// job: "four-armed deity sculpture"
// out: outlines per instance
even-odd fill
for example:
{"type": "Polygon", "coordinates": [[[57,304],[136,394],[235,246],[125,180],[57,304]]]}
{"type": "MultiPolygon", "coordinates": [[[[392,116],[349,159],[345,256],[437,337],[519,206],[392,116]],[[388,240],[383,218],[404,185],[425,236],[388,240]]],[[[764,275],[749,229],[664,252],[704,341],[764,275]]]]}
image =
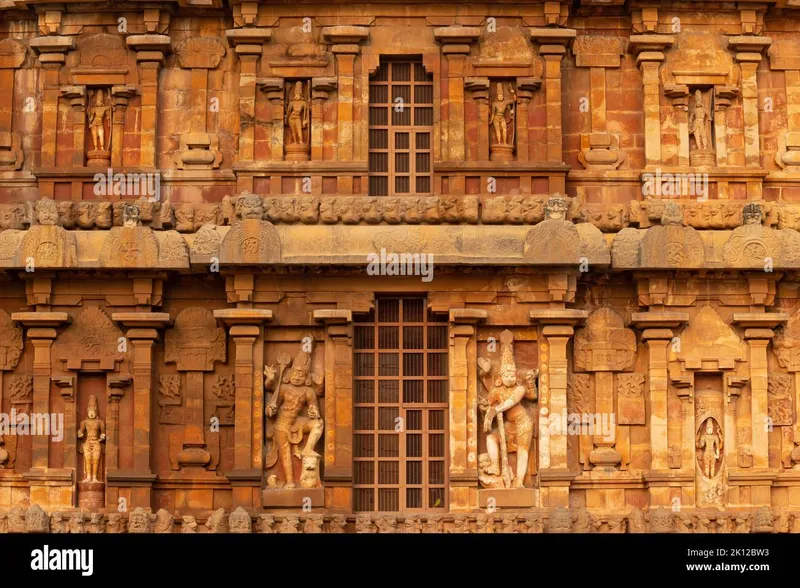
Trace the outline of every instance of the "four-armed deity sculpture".
{"type": "Polygon", "coordinates": [[[292,489],[296,487],[293,457],[299,460],[302,467],[299,485],[304,488],[315,488],[321,485],[319,477],[319,455],[314,448],[321,437],[324,429],[317,398],[321,394],[324,377],[311,375],[311,362],[314,338],[309,334],[303,337],[300,350],[291,365],[291,369],[287,372],[290,360],[287,354],[278,355],[278,370],[273,366],[265,366],[264,370],[266,390],[274,390],[265,410],[268,418],[267,438],[272,437],[272,445],[266,457],[266,469],[271,468],[278,460],[283,476],[283,489],[292,489]],[[304,436],[307,440],[300,449],[304,436]]]}
{"type": "Polygon", "coordinates": [[[491,103],[490,123],[493,140],[490,144],[491,160],[508,160],[512,158],[514,149],[515,107],[517,100],[517,96],[512,86],[508,84],[508,93],[511,97],[507,99],[503,87],[505,82],[497,82],[495,99],[491,103]]]}
{"type": "Polygon", "coordinates": [[[484,357],[479,360],[479,372],[488,396],[478,398],[479,407],[485,412],[483,429],[486,434],[487,453],[480,456],[481,467],[480,478],[483,485],[489,487],[524,487],[534,430],[534,421],[522,400],[536,400],[538,396],[537,382],[538,369],[528,371],[523,382],[519,378],[514,358],[513,335],[508,329],[500,334],[501,358],[499,370],[493,374],[490,361],[484,357]],[[509,466],[509,454],[516,452],[516,473],[509,466]],[[494,383],[490,380],[494,374],[494,383]]]}
{"type": "Polygon", "coordinates": [[[720,457],[720,452],[722,448],[722,437],[715,431],[713,419],[709,418],[706,422],[705,432],[698,434],[696,445],[702,452],[701,457],[701,469],[704,476],[709,479],[714,478],[717,472],[717,462],[720,457]]]}
{"type": "Polygon", "coordinates": [[[87,413],[87,418],[81,422],[77,435],[78,439],[84,439],[81,449],[84,457],[84,483],[101,483],[97,476],[102,472],[100,468],[103,450],[103,444],[106,440],[105,423],[99,417],[98,405],[96,396],[91,395],[88,402],[87,413]]]}
{"type": "Polygon", "coordinates": [[[294,84],[291,95],[287,95],[286,103],[285,122],[288,128],[288,135],[285,147],[287,160],[294,161],[305,161],[309,160],[310,144],[307,130],[309,126],[310,106],[304,91],[303,83],[299,81],[294,84]]]}

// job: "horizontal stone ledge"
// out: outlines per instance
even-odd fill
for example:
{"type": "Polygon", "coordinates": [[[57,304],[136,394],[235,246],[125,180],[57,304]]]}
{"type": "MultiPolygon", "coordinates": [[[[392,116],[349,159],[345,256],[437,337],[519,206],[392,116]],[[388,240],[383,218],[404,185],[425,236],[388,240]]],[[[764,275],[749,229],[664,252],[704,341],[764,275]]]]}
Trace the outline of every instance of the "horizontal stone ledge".
{"type": "Polygon", "coordinates": [[[296,161],[255,161],[251,162],[241,161],[233,164],[232,169],[239,173],[251,173],[267,172],[271,174],[294,175],[316,175],[337,173],[368,174],[368,162],[342,162],[296,161]]]}
{"type": "Polygon", "coordinates": [[[508,173],[512,172],[523,173],[566,173],[571,169],[570,165],[557,163],[539,162],[508,161],[504,162],[500,161],[435,161],[433,164],[434,173],[461,173],[472,172],[489,173],[494,171],[508,173]]]}

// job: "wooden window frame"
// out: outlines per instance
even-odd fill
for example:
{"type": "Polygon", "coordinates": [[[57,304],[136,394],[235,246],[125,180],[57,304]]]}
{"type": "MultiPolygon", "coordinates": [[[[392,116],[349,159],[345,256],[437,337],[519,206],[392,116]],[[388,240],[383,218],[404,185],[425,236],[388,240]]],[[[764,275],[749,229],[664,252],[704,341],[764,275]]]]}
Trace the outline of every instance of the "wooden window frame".
{"type": "MultiPolygon", "coordinates": [[[[354,369],[354,414],[353,425],[354,445],[357,435],[372,435],[372,457],[359,457],[355,446],[353,453],[354,468],[353,499],[354,512],[405,514],[417,514],[427,512],[446,512],[448,507],[449,477],[449,337],[447,320],[432,320],[425,297],[394,295],[376,298],[373,320],[354,320],[354,328],[372,328],[373,344],[371,348],[358,348],[354,344],[354,355],[373,354],[373,375],[358,375],[354,369]],[[405,426],[401,432],[390,431],[398,436],[398,456],[380,457],[380,437],[387,429],[380,429],[380,408],[397,408],[405,426]],[[404,371],[404,357],[406,353],[422,354],[423,374],[419,376],[405,376],[404,371]],[[405,402],[403,381],[423,381],[423,402],[405,402]],[[380,322],[379,305],[386,300],[399,300],[397,322],[380,322]],[[380,462],[396,462],[398,466],[398,484],[380,484],[380,462]],[[381,510],[380,488],[398,488],[398,510],[381,510]],[[422,322],[405,322],[404,303],[408,300],[422,300],[422,322]],[[380,354],[397,355],[398,376],[380,376],[380,354]],[[397,403],[380,403],[380,381],[397,381],[397,403]],[[380,327],[397,327],[398,348],[380,348],[380,327]],[[422,327],[422,348],[405,348],[404,327],[422,327]],[[356,471],[359,462],[373,462],[372,484],[356,483],[356,471]],[[445,355],[444,374],[436,376],[428,375],[429,355],[445,355]],[[360,408],[371,408],[373,412],[373,429],[360,429],[355,412],[360,408]],[[373,489],[373,510],[356,509],[359,489],[373,489]],[[359,402],[357,381],[374,381],[372,402],[359,402]],[[422,443],[421,456],[408,458],[407,445],[410,434],[420,434],[422,443]],[[408,485],[407,470],[409,462],[421,462],[421,484],[408,485]],[[429,348],[429,327],[444,327],[443,347],[429,348]],[[444,402],[429,402],[430,381],[443,381],[444,402]],[[430,457],[430,435],[442,435],[442,456],[430,457]],[[422,493],[421,507],[408,507],[408,488],[420,488],[422,493]],[[435,485],[430,482],[431,463],[441,462],[443,483],[435,485]],[[421,411],[421,429],[409,429],[408,411],[421,411]],[[443,420],[441,429],[430,429],[431,411],[441,411],[443,420]],[[432,489],[441,489],[441,505],[432,505],[432,489]]],[[[354,368],[359,359],[354,356],[354,368]]]]}
{"type": "Polygon", "coordinates": [[[416,81],[418,67],[425,71],[421,59],[396,58],[388,59],[382,58],[379,68],[387,68],[386,80],[377,80],[374,75],[370,80],[370,100],[368,109],[379,107],[386,108],[387,117],[385,125],[369,124],[369,132],[376,130],[386,131],[387,143],[386,149],[374,148],[370,140],[368,154],[381,153],[387,155],[388,163],[386,172],[369,170],[369,177],[385,177],[387,182],[387,194],[374,194],[370,186],[369,192],[371,196],[429,196],[433,194],[433,97],[434,83],[432,74],[425,72],[426,80],[416,81]],[[394,104],[393,86],[409,86],[409,101],[403,103],[409,112],[409,125],[397,125],[393,123],[394,104]],[[417,107],[431,107],[431,125],[415,125],[417,107]],[[409,80],[394,80],[395,65],[408,64],[410,72],[409,80]],[[386,95],[388,102],[372,102],[372,88],[377,86],[386,87],[386,95]],[[408,172],[397,173],[396,154],[408,153],[408,172]],[[416,102],[416,87],[430,87],[431,102],[416,102]],[[425,154],[428,158],[428,172],[417,172],[417,154],[425,154]],[[408,133],[408,149],[396,148],[396,138],[398,133],[408,133]],[[397,177],[408,177],[408,192],[397,192],[397,177]],[[417,134],[428,134],[428,148],[417,148],[417,134]],[[417,178],[428,178],[428,191],[417,191],[417,178]]]}

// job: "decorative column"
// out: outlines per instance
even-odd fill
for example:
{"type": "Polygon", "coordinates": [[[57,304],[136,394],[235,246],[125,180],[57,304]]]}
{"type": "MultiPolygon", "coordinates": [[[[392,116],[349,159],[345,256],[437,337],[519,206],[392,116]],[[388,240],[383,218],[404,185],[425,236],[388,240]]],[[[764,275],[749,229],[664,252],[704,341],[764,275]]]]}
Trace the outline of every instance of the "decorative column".
{"type": "MultiPolygon", "coordinates": [[[[752,505],[771,505],[771,482],[763,477],[764,473],[769,470],[769,434],[773,427],[769,414],[769,394],[768,390],[769,372],[767,349],[775,334],[774,330],[777,326],[786,322],[789,318],[788,313],[764,313],[736,313],[733,317],[733,324],[745,329],[744,337],[749,347],[750,390],[751,396],[751,418],[750,427],[752,438],[752,470],[743,476],[753,476],[749,480],[751,500],[752,505]]],[[[744,481],[740,475],[738,481],[744,481]]]]}
{"type": "Polygon", "coordinates": [[[541,87],[542,80],[540,78],[528,77],[517,78],[518,113],[515,121],[516,127],[516,157],[517,161],[529,161],[530,157],[529,146],[529,105],[535,91],[541,87]]]}
{"type": "Polygon", "coordinates": [[[336,77],[311,78],[311,99],[312,99],[310,140],[311,144],[311,161],[323,161],[324,115],[324,105],[331,92],[336,90],[338,83],[336,77]]]}
{"type": "MultiPolygon", "coordinates": [[[[266,94],[267,98],[271,103],[272,120],[271,125],[271,161],[283,161],[284,125],[284,78],[258,78],[257,85],[260,90],[266,94]]],[[[270,185],[272,193],[279,194],[272,186],[277,183],[280,186],[280,176],[271,179],[270,185]]]]}
{"type": "Polygon", "coordinates": [[[239,506],[251,508],[258,504],[263,470],[263,432],[262,428],[264,408],[263,356],[256,359],[254,355],[254,345],[257,339],[263,341],[263,324],[272,320],[273,314],[271,310],[240,308],[235,309],[222,309],[214,311],[214,317],[228,329],[235,346],[235,390],[234,469],[226,474],[233,487],[233,508],[239,506]]]}
{"type": "MultiPolygon", "coordinates": [[[[739,93],[739,88],[734,86],[716,86],[714,94],[714,109],[716,114],[714,118],[715,132],[715,143],[717,159],[717,166],[722,167],[727,166],[727,135],[728,131],[727,126],[727,112],[733,101],[739,93]]],[[[720,194],[719,198],[724,197],[720,194]]]]}
{"type": "Polygon", "coordinates": [[[74,49],[74,37],[60,36],[33,37],[29,42],[30,46],[39,54],[39,61],[43,70],[43,84],[42,103],[40,107],[42,115],[41,167],[55,167],[56,161],[58,114],[58,104],[60,91],[59,74],[62,66],[66,61],[66,53],[74,49]]]}
{"type": "Polygon", "coordinates": [[[350,511],[352,506],[352,475],[353,384],[352,311],[339,309],[314,310],[313,316],[316,321],[324,323],[326,327],[325,340],[325,399],[324,468],[325,508],[341,511],[350,511]]]}
{"type": "Polygon", "coordinates": [[[665,57],[663,52],[675,42],[671,35],[652,34],[631,35],[630,40],[629,50],[637,56],[637,63],[642,73],[644,91],[645,139],[645,153],[646,167],[655,167],[660,166],[662,161],[661,146],[661,134],[660,103],[661,87],[659,73],[659,68],[665,57]]]}
{"type": "Polygon", "coordinates": [[[539,371],[539,432],[540,436],[539,447],[539,478],[542,491],[541,506],[569,507],[569,486],[576,473],[569,471],[567,460],[567,431],[559,431],[560,434],[550,435],[550,415],[559,415],[567,411],[567,395],[568,363],[567,350],[570,339],[574,333],[574,326],[582,324],[588,316],[588,311],[573,309],[546,309],[530,311],[530,320],[541,326],[539,371]]]}
{"type": "Polygon", "coordinates": [[[465,146],[464,97],[465,81],[464,77],[467,57],[470,52],[470,44],[480,39],[481,31],[480,27],[469,27],[456,25],[434,29],[434,37],[436,41],[442,44],[442,54],[446,56],[448,76],[447,82],[448,96],[442,100],[441,132],[443,139],[442,158],[446,161],[463,161],[465,157],[465,146]]]}
{"type": "MultiPolygon", "coordinates": [[[[21,142],[19,134],[13,132],[14,124],[14,118],[15,73],[25,62],[27,54],[27,48],[21,41],[10,38],[5,38],[0,43],[0,87],[4,90],[0,96],[0,170],[11,171],[18,170],[22,167],[23,159],[23,153],[21,149],[21,142]]],[[[18,125],[25,129],[25,121],[18,125]]]]}
{"type": "Polygon", "coordinates": [[[158,34],[129,35],[125,41],[131,49],[137,51],[137,61],[139,65],[139,73],[141,100],[140,151],[139,167],[146,169],[152,169],[157,167],[156,154],[156,144],[158,113],[158,79],[159,69],[163,65],[165,54],[169,53],[171,45],[170,36],[158,34]]]}
{"type": "Polygon", "coordinates": [[[113,313],[112,320],[122,327],[127,328],[126,338],[133,347],[132,360],[132,370],[134,415],[133,472],[115,471],[108,474],[109,483],[119,480],[131,485],[131,506],[147,508],[152,505],[152,484],[157,476],[152,472],[151,461],[152,445],[151,440],[153,373],[153,349],[159,337],[159,330],[172,325],[172,320],[168,313],[148,312],[139,313],[113,313]]]}
{"type": "Polygon", "coordinates": [[[87,102],[85,86],[70,86],[61,89],[61,94],[64,98],[68,99],[73,110],[72,116],[73,124],[73,159],[72,163],[73,167],[84,167],[85,143],[86,119],[86,106],[87,102]]]}
{"type": "Polygon", "coordinates": [[[467,511],[478,507],[478,432],[479,422],[477,412],[478,385],[477,366],[477,336],[476,325],[488,318],[488,311],[471,309],[454,309],[450,311],[449,396],[449,438],[450,452],[449,476],[450,486],[449,503],[451,511],[467,511]]]}
{"type": "Polygon", "coordinates": [[[113,103],[113,112],[111,142],[111,163],[112,167],[123,167],[123,139],[125,116],[129,99],[136,95],[136,88],[132,85],[117,85],[111,87],[111,99],[113,103]]]}
{"type": "MultiPolygon", "coordinates": [[[[477,105],[478,115],[476,139],[477,155],[477,161],[489,161],[489,79],[485,77],[471,77],[465,79],[465,89],[471,93],[471,98],[477,105]]],[[[470,136],[472,130],[471,125],[466,130],[468,136],[470,136]]]]}
{"type": "Polygon", "coordinates": [[[673,476],[669,470],[668,395],[669,385],[668,348],[674,336],[673,330],[688,322],[689,318],[687,313],[660,311],[633,313],[631,324],[642,331],[641,339],[648,347],[649,418],[651,463],[647,479],[650,489],[650,507],[670,505],[671,488],[670,481],[673,476]]]}
{"type": "MultiPolygon", "coordinates": [[[[254,158],[255,126],[255,111],[257,78],[259,59],[263,51],[263,44],[271,39],[272,31],[268,28],[248,28],[227,29],[226,36],[240,60],[239,87],[239,113],[240,127],[238,157],[238,161],[245,162],[252,162],[254,158]]],[[[243,186],[239,185],[237,190],[241,191],[245,189],[252,190],[252,186],[243,186]]]]}
{"type": "Polygon", "coordinates": [[[547,133],[547,161],[554,163],[563,163],[562,142],[562,99],[561,64],[567,48],[576,37],[577,33],[574,29],[550,28],[531,28],[530,32],[532,40],[539,45],[539,54],[545,59],[545,82],[547,133]]]}
{"type": "MultiPolygon", "coordinates": [[[[33,372],[33,400],[32,413],[50,414],[50,395],[52,362],[51,351],[52,344],[57,335],[57,328],[69,322],[69,314],[62,312],[23,312],[12,314],[12,320],[21,324],[26,330],[25,336],[34,347],[33,372]]],[[[51,468],[49,460],[49,447],[50,437],[46,435],[33,435],[32,440],[32,459],[31,468],[24,476],[30,483],[30,501],[43,507],[71,505],[73,500],[72,493],[72,472],[67,470],[51,468]]]]}
{"type": "Polygon", "coordinates": [[[735,60],[740,64],[741,72],[742,101],[743,105],[745,166],[750,167],[760,167],[759,122],[759,114],[757,74],[758,63],[762,60],[762,54],[772,43],[771,38],[752,36],[737,36],[728,38],[728,45],[735,53],[735,60]]]}
{"type": "MultiPolygon", "coordinates": [[[[671,99],[673,107],[676,113],[675,120],[678,131],[678,164],[681,166],[690,166],[689,148],[690,144],[688,126],[689,94],[689,88],[685,85],[676,84],[665,86],[665,95],[671,99]]],[[[719,134],[717,138],[719,141],[719,134]]]]}

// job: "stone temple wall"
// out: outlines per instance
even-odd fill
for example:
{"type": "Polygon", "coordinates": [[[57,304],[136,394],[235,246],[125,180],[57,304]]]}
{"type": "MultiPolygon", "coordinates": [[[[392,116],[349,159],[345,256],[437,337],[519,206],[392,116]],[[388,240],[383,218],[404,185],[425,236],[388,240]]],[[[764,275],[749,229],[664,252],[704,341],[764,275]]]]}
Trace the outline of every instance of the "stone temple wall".
{"type": "MultiPolygon", "coordinates": [[[[471,3],[274,3],[230,0],[124,3],[0,0],[0,532],[102,532],[800,532],[800,170],[800,8],[791,0],[744,3],[617,1],[471,3]],[[421,508],[362,508],[360,379],[365,374],[363,329],[388,297],[423,299],[427,320],[444,328],[443,407],[442,493],[421,508]],[[416,144],[416,185],[402,189],[403,158],[370,136],[390,120],[398,132],[426,133],[416,144]],[[391,269],[392,255],[411,261],[411,273],[391,269]],[[431,276],[412,275],[427,258],[431,276]]],[[[382,436],[409,434],[381,421],[382,436]]]]}

